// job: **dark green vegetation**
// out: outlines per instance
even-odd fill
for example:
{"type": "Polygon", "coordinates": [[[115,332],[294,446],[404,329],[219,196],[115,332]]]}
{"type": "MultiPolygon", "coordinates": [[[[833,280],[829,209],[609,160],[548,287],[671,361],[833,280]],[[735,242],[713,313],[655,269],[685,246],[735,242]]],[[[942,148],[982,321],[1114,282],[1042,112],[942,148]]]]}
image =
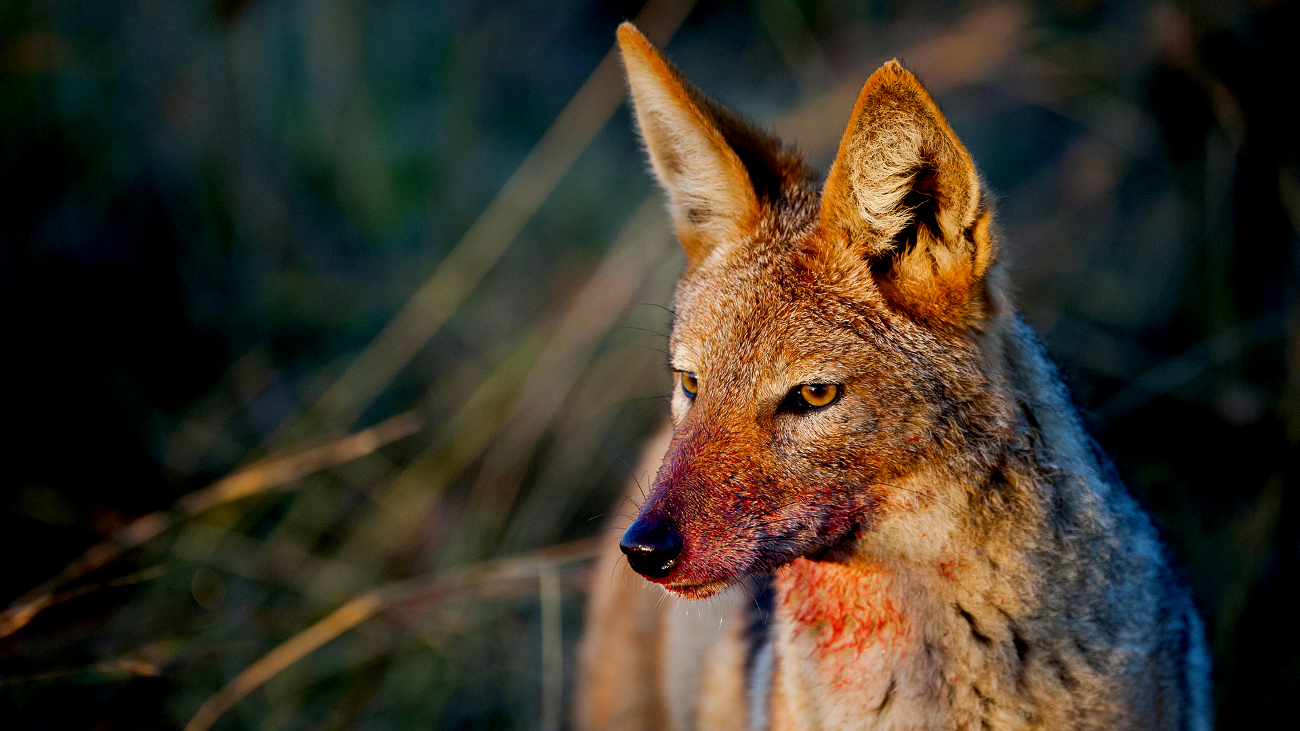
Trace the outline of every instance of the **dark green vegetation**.
{"type": "MultiPolygon", "coordinates": [[[[606,66],[528,166],[519,167],[612,45],[614,26],[641,6],[544,1],[446,3],[250,0],[239,2],[0,2],[0,160],[5,188],[0,240],[6,439],[0,542],[8,559],[0,586],[5,606],[126,525],[261,458],[332,440],[412,411],[421,419],[331,469],[300,469],[248,496],[195,508],[100,567],[52,590],[60,601],[0,641],[0,698],[5,728],[178,728],[241,670],[353,598],[414,576],[428,590],[378,613],[271,678],[219,718],[216,728],[535,728],[546,704],[543,636],[560,629],[569,668],[581,610],[582,563],[561,566],[559,612],[543,623],[534,568],[509,576],[480,562],[597,534],[646,434],[665,418],[664,309],[680,265],[624,106],[599,128],[621,94],[616,68],[606,66]],[[365,350],[395,316],[382,348],[365,350]],[[455,581],[425,579],[476,566],[455,581]]],[[[1211,627],[1222,728],[1268,725],[1300,690],[1300,629],[1287,596],[1300,579],[1297,441],[1300,437],[1300,162],[1293,117],[1300,10],[1295,2],[1256,5],[1063,2],[1028,4],[749,1],[699,4],[666,48],[700,86],[827,162],[860,85],[881,61],[897,55],[926,81],[1001,200],[998,217],[1022,308],[1047,341],[1122,476],[1157,517],[1211,627]]]]}

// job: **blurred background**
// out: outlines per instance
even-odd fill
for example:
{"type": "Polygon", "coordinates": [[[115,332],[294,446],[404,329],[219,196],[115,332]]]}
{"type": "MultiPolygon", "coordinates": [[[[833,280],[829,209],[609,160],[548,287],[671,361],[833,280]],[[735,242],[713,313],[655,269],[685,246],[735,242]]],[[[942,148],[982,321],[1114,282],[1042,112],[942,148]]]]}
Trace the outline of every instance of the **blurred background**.
{"type": "Polygon", "coordinates": [[[1286,588],[1300,581],[1296,443],[1300,436],[1300,167],[1292,109],[1299,73],[1300,2],[983,2],[804,0],[451,0],[440,2],[326,0],[0,1],[0,251],[5,437],[1,519],[0,705],[5,729],[564,728],[587,575],[593,540],[612,517],[643,442],[667,418],[664,344],[672,286],[683,265],[633,130],[617,59],[609,54],[617,22],[633,17],[704,90],[799,145],[818,166],[828,164],[862,82],[882,61],[898,56],[929,85],[994,192],[1019,303],[1060,364],[1095,434],[1161,527],[1206,616],[1214,654],[1220,727],[1270,724],[1300,694],[1300,632],[1286,588]]]}

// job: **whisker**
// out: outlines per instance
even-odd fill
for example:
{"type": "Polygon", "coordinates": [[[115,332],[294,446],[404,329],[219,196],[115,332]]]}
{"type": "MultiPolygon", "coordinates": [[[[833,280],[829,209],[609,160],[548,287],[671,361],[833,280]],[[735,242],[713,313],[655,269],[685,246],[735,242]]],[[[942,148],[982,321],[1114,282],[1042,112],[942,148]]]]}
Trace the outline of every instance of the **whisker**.
{"type": "Polygon", "coordinates": [[[888,483],[868,483],[873,486],[881,486],[900,491],[907,492],[929,499],[955,513],[959,511],[940,499],[932,493],[926,492],[888,483]]]}
{"type": "Polygon", "coordinates": [[[765,613],[755,593],[749,585],[748,581],[741,581],[737,583],[747,595],[748,594],[759,616],[765,624],[767,622],[766,611],[765,613]]]}
{"type": "Polygon", "coordinates": [[[615,572],[618,570],[620,563],[619,561],[615,561],[612,566],[609,578],[609,583],[611,586],[614,579],[615,572]]]}
{"type": "Polygon", "coordinates": [[[619,457],[618,460],[625,468],[633,481],[640,489],[640,482],[635,471],[625,459],[619,457]]]}
{"type": "Polygon", "coordinates": [[[657,612],[662,606],[669,595],[666,591],[662,592],[659,599],[656,603],[654,609],[657,612]]]}
{"type": "Polygon", "coordinates": [[[635,326],[619,326],[612,329],[617,330],[636,330],[656,335],[664,338],[668,338],[670,334],[660,332],[652,329],[635,326]]]}
{"type": "MultiPolygon", "coordinates": [[[[621,458],[618,460],[624,465],[642,497],[642,501],[646,501],[646,492],[641,480],[637,476],[635,472],[627,462],[621,458]]],[[[639,503],[625,494],[624,497],[631,500],[636,507],[639,512],[643,506],[639,503]]],[[[649,475],[647,471],[646,480],[649,483],[649,475]]]]}
{"type": "Polygon", "coordinates": [[[624,399],[624,403],[638,403],[661,400],[666,401],[670,401],[672,396],[661,395],[638,397],[624,399]]]}
{"type": "Polygon", "coordinates": [[[675,312],[670,308],[656,303],[644,302],[637,306],[646,306],[655,307],[663,310],[671,315],[675,317],[675,312]]]}

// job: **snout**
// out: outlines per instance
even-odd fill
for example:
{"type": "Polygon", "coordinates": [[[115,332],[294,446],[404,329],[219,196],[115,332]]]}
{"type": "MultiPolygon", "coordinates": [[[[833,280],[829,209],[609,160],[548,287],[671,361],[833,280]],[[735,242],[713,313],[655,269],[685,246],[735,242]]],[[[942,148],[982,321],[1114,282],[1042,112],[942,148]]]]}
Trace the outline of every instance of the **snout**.
{"type": "Polygon", "coordinates": [[[651,513],[638,518],[625,532],[620,542],[620,548],[627,557],[630,566],[638,573],[648,578],[655,579],[667,577],[676,565],[683,548],[683,539],[681,533],[673,521],[665,515],[651,513]]]}

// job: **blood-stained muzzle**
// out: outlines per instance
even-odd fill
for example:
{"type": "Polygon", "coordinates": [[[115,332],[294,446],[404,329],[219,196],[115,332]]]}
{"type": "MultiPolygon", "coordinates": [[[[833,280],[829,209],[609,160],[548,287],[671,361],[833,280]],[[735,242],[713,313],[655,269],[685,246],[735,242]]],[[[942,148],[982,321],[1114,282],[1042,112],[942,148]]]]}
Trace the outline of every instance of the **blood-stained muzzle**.
{"type": "MultiPolygon", "coordinates": [[[[767,571],[805,554],[820,551],[860,529],[878,501],[871,491],[854,488],[850,482],[821,480],[815,472],[781,469],[788,460],[762,460],[774,447],[759,434],[697,424],[678,430],[639,515],[623,536],[621,547],[633,569],[678,596],[695,599],[710,596],[750,574],[767,571]]],[[[706,412],[691,414],[699,420],[706,412]]]]}
{"type": "Polygon", "coordinates": [[[746,574],[756,556],[753,526],[769,502],[759,497],[766,491],[755,483],[761,473],[750,456],[757,447],[746,443],[734,434],[699,428],[676,434],[646,502],[619,544],[634,571],[682,596],[706,596],[746,574]]]}

